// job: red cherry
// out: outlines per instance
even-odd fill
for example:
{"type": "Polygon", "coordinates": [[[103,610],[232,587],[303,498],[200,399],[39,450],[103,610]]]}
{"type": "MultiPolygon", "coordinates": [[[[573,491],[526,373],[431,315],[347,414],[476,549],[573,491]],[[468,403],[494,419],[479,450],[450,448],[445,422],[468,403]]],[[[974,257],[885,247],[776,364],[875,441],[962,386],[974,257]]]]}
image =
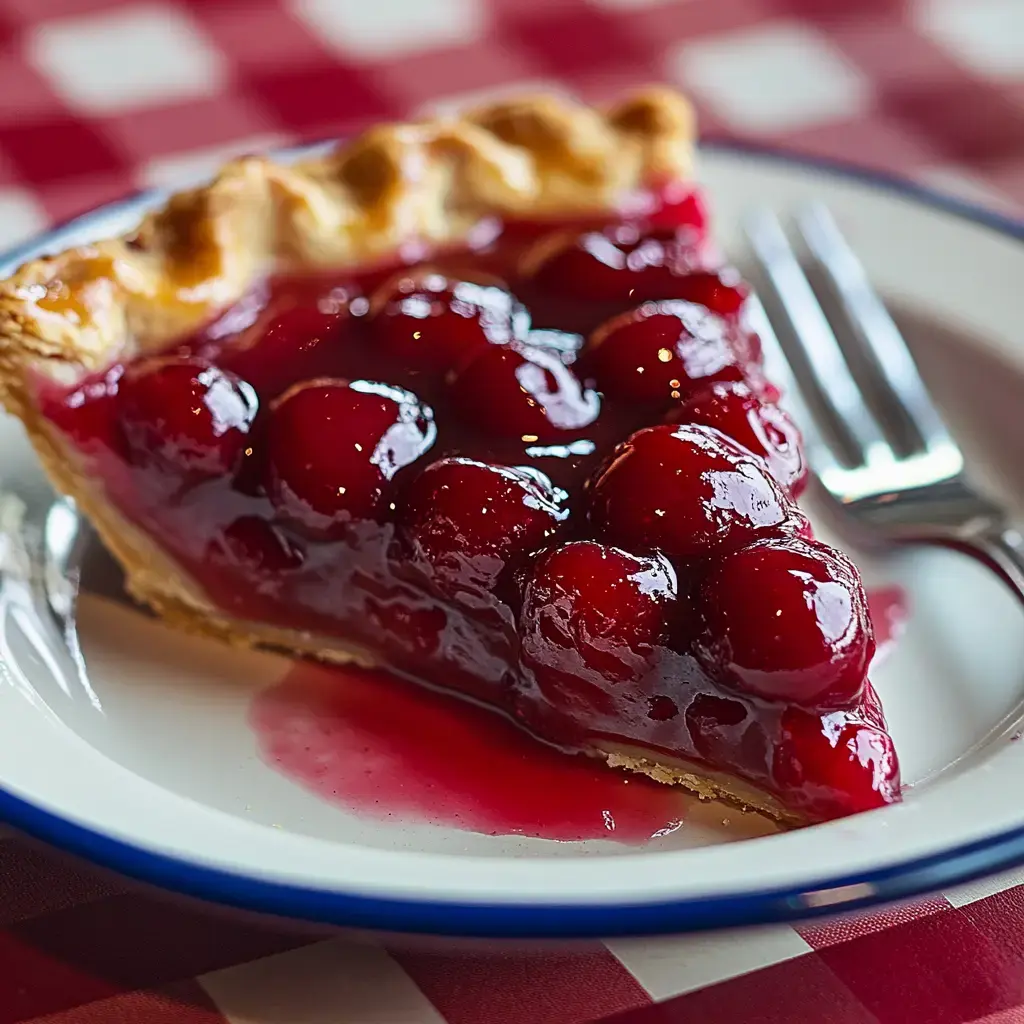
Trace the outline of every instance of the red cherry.
{"type": "Polygon", "coordinates": [[[117,400],[121,429],[133,463],[143,466],[152,465],[188,476],[209,477],[230,474],[238,462],[258,407],[257,397],[250,385],[233,374],[198,360],[173,357],[158,357],[142,360],[130,367],[119,382],[117,400]]]}
{"type": "MultiPolygon", "coordinates": [[[[596,702],[598,708],[606,709],[622,684],[637,684],[650,670],[659,648],[666,642],[676,590],[675,573],[662,556],[638,556],[592,541],[576,541],[547,552],[538,559],[525,591],[520,628],[523,660],[548,700],[565,709],[596,702]]],[[[634,698],[637,691],[628,687],[625,692],[634,698]]],[[[646,700],[641,715],[649,711],[646,700]]]]}
{"type": "Polygon", "coordinates": [[[450,277],[428,269],[403,272],[384,284],[373,298],[370,311],[373,334],[382,344],[388,356],[416,368],[444,369],[453,366],[475,349],[490,344],[502,344],[525,336],[530,326],[529,314],[500,281],[481,276],[474,280],[450,277]]]}
{"type": "Polygon", "coordinates": [[[523,275],[536,287],[557,298],[599,304],[634,305],[644,301],[678,299],[701,303],[722,316],[732,316],[740,311],[748,292],[735,269],[710,269],[690,230],[645,230],[634,224],[618,224],[594,231],[557,233],[540,240],[523,258],[523,275]]]}
{"type": "Polygon", "coordinates": [[[447,458],[430,465],[406,487],[398,516],[399,529],[417,560],[440,587],[449,593],[462,590],[492,591],[505,569],[521,564],[528,554],[545,544],[568,513],[558,505],[558,495],[543,474],[457,458],[447,458]]]}
{"type": "Polygon", "coordinates": [[[660,426],[640,430],[619,446],[591,484],[589,518],[600,536],[631,551],[661,550],[670,556],[705,557],[713,552],[739,548],[767,534],[799,528],[804,519],[777,482],[768,473],[762,461],[716,429],[699,425],[660,426]]]}
{"type": "Polygon", "coordinates": [[[702,424],[716,428],[765,461],[775,478],[796,497],[806,485],[807,467],[804,459],[801,435],[790,417],[777,406],[763,401],[746,384],[735,382],[720,382],[693,394],[669,414],[668,423],[690,422],[702,424]]]}
{"type": "Polygon", "coordinates": [[[800,793],[806,809],[816,817],[832,819],[898,802],[900,789],[899,766],[892,740],[884,728],[864,722],[840,710],[823,716],[791,706],[782,715],[781,736],[774,754],[772,774],[781,792],[800,793]]]}
{"type": "Polygon", "coordinates": [[[690,183],[674,181],[665,185],[656,196],[655,206],[647,218],[649,224],[656,228],[671,228],[681,231],[687,231],[695,242],[703,241],[707,233],[709,217],[703,194],[690,183]]]}
{"type": "Polygon", "coordinates": [[[547,294],[577,301],[600,303],[637,303],[646,299],[675,298],[672,289],[677,279],[699,267],[699,255],[690,238],[670,230],[647,233],[636,224],[616,224],[592,231],[561,231],[542,238],[524,255],[522,262],[522,275],[547,294]]]}
{"type": "Polygon", "coordinates": [[[291,382],[330,374],[337,365],[342,334],[350,321],[347,305],[326,303],[322,306],[298,306],[274,309],[269,316],[262,317],[251,328],[234,338],[223,347],[220,358],[224,364],[244,376],[267,402],[276,396],[291,382]]]}
{"type": "Polygon", "coordinates": [[[212,540],[206,556],[213,562],[224,565],[230,569],[240,569],[253,575],[278,574],[301,567],[305,556],[301,548],[269,522],[256,516],[247,515],[236,519],[212,540]]]}
{"type": "Polygon", "coordinates": [[[702,306],[675,300],[655,303],[649,302],[604,324],[593,333],[582,355],[583,364],[594,377],[598,388],[607,395],[632,401],[668,401],[686,395],[697,387],[718,380],[740,381],[745,375],[731,340],[732,330],[725,321],[702,306]]]}
{"type": "Polygon", "coordinates": [[[749,294],[738,273],[732,267],[713,270],[696,270],[677,279],[676,288],[661,297],[680,299],[702,305],[722,317],[734,317],[740,312],[749,294]]]}
{"type": "Polygon", "coordinates": [[[275,404],[268,427],[267,492],[279,513],[315,534],[337,535],[352,521],[381,519],[386,505],[389,483],[398,470],[416,460],[432,446],[436,433],[431,410],[408,391],[373,382],[318,379],[291,387],[275,404]]]}
{"type": "Polygon", "coordinates": [[[522,437],[531,441],[550,441],[585,428],[597,419],[601,402],[595,392],[584,388],[571,369],[552,350],[518,343],[484,348],[451,376],[450,389],[452,403],[467,421],[497,436],[522,437]]]}
{"type": "Polygon", "coordinates": [[[761,696],[813,708],[849,704],[860,698],[875,646],[864,588],[856,568],[844,554],[821,543],[793,537],[766,540],[723,556],[707,575],[698,591],[697,602],[705,629],[695,648],[701,661],[714,677],[761,696]]]}

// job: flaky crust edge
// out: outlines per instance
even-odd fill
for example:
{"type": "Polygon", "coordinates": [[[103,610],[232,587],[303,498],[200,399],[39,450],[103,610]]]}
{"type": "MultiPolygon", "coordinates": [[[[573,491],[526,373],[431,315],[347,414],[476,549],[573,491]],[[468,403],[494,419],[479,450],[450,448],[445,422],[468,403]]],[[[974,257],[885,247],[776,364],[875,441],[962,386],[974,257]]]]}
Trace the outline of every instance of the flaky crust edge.
{"type": "Polygon", "coordinates": [[[602,111],[550,96],[532,96],[492,104],[458,117],[380,125],[324,155],[289,164],[258,156],[229,162],[210,184],[175,195],[128,234],[30,261],[0,284],[0,400],[20,416],[28,377],[43,375],[63,385],[189,332],[238,299],[269,271],[331,269],[384,261],[415,246],[431,248],[460,243],[487,216],[536,219],[616,210],[652,184],[689,177],[695,124],[689,103],[672,90],[650,87],[602,111]]]}

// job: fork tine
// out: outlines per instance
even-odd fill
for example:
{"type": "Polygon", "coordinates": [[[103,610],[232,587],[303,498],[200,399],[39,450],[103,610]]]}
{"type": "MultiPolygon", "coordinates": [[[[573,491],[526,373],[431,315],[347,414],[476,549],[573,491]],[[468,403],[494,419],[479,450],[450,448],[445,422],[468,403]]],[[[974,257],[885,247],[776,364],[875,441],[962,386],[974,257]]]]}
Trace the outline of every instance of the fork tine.
{"type": "Polygon", "coordinates": [[[788,353],[790,368],[808,399],[819,407],[827,420],[828,432],[834,436],[845,456],[844,461],[855,467],[893,460],[893,454],[876,419],[865,402],[840,345],[809,283],[777,217],[769,210],[760,210],[747,219],[745,230],[750,244],[785,319],[786,333],[796,349],[788,353]]]}
{"type": "Polygon", "coordinates": [[[797,226],[811,256],[838,301],[856,343],[866,357],[866,367],[872,375],[872,393],[877,395],[878,412],[901,427],[911,443],[911,450],[932,449],[953,444],[940,413],[932,402],[905,339],[868,279],[864,268],[843,236],[831,212],[822,204],[813,202],[796,215],[797,226]]]}

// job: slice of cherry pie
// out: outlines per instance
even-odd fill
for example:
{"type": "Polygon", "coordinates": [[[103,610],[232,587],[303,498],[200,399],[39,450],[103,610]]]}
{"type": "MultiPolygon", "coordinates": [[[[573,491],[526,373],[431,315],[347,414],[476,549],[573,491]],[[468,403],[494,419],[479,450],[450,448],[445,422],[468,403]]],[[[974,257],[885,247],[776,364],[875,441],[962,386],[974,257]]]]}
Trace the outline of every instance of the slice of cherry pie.
{"type": "Polygon", "coordinates": [[[76,500],[125,569],[131,592],[173,624],[244,644],[266,644],[321,658],[376,664],[500,709],[542,740],[799,823],[839,816],[899,800],[898,764],[877,697],[865,677],[875,648],[862,582],[847,557],[816,540],[794,501],[806,476],[799,435],[761,371],[759,341],[744,323],[745,286],[713,255],[701,196],[689,181],[692,121],[687,103],[669,91],[649,90],[602,112],[542,97],[497,104],[458,119],[379,127],[326,156],[287,166],[254,157],[229,165],[211,185],[175,197],[131,234],[28,263],[0,289],[0,395],[24,423],[53,482],[76,500]]]}

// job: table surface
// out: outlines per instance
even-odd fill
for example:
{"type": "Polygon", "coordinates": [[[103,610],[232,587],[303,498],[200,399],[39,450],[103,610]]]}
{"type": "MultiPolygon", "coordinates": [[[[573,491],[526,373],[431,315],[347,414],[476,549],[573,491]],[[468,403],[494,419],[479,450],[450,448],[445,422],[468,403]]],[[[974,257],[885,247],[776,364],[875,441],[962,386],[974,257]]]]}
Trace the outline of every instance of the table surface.
{"type": "MultiPolygon", "coordinates": [[[[559,88],[596,102],[653,78],[678,83],[696,99],[705,133],[762,140],[892,171],[1016,216],[1024,209],[1024,0],[193,0],[111,3],[98,0],[0,0],[0,243],[7,244],[139,186],[173,184],[239,153],[287,141],[328,137],[371,123],[528,87],[559,88]]],[[[623,1024],[1024,1023],[1024,873],[1004,876],[879,914],[798,928],[778,927],[679,939],[622,941],[568,951],[437,951],[409,943],[362,945],[326,932],[289,929],[174,901],[66,858],[10,833],[0,836],[0,1024],[27,1021],[67,1024],[242,1024],[581,1024],[610,1016],[623,1024]]]]}

